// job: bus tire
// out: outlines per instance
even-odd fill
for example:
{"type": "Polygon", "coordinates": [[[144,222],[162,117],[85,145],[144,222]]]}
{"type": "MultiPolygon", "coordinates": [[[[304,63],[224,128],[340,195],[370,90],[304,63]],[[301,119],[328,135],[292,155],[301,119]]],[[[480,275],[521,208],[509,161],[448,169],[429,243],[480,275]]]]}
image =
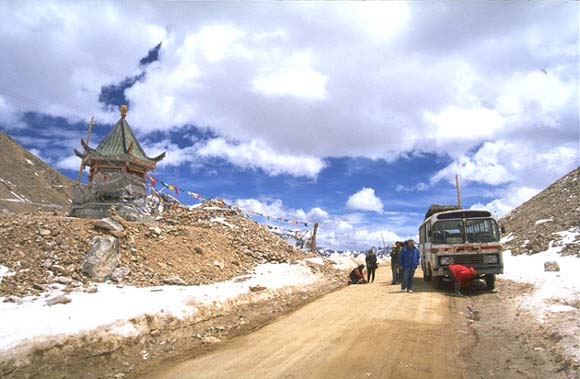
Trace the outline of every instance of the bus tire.
{"type": "Polygon", "coordinates": [[[442,287],[443,278],[440,276],[432,276],[432,283],[434,288],[438,290],[440,290],[442,287]]]}
{"type": "Polygon", "coordinates": [[[495,274],[488,274],[485,276],[486,288],[487,290],[491,290],[490,291],[495,289],[495,278],[496,280],[495,274]]]}
{"type": "Polygon", "coordinates": [[[432,271],[430,265],[428,265],[424,271],[424,281],[426,282],[430,282],[432,279],[432,271]]]}

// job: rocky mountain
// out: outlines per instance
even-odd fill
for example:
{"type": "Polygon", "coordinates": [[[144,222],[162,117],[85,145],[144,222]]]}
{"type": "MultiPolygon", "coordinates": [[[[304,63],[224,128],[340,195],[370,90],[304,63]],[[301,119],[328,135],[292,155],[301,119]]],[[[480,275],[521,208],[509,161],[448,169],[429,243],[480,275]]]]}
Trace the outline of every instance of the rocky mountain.
{"type": "Polygon", "coordinates": [[[538,194],[502,218],[500,222],[506,229],[506,234],[504,238],[506,249],[510,249],[514,255],[525,254],[535,254],[550,249],[548,248],[558,249],[562,255],[573,255],[580,256],[580,167],[560,179],[538,194]]]}
{"type": "Polygon", "coordinates": [[[67,212],[70,204],[71,195],[74,182],[46,164],[7,135],[0,131],[0,211],[21,212],[28,212],[40,209],[47,210],[61,210],[67,212]]]}

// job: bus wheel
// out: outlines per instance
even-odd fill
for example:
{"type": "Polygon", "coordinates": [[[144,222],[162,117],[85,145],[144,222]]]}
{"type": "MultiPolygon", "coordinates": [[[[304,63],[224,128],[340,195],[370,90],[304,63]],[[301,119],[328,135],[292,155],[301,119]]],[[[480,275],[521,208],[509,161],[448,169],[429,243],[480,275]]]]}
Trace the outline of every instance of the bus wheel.
{"type": "Polygon", "coordinates": [[[426,282],[430,282],[432,279],[432,273],[430,265],[428,265],[424,271],[424,281],[426,282]]]}
{"type": "Polygon", "coordinates": [[[488,274],[485,276],[486,286],[487,290],[494,290],[495,288],[495,274],[488,274]]]}
{"type": "Polygon", "coordinates": [[[434,288],[438,290],[440,290],[442,287],[443,278],[440,276],[432,276],[432,283],[434,288]]]}

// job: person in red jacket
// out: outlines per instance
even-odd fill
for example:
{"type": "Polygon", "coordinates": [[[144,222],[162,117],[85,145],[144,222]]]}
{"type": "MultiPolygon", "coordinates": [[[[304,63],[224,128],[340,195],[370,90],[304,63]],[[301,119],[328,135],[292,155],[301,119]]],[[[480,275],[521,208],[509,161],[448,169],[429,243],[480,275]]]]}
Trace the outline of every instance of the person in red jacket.
{"type": "Polygon", "coordinates": [[[468,286],[471,282],[477,275],[477,273],[473,267],[467,267],[462,265],[456,264],[451,264],[449,268],[451,278],[454,279],[454,285],[455,295],[459,296],[463,296],[460,291],[460,288],[463,287],[468,286]]]}

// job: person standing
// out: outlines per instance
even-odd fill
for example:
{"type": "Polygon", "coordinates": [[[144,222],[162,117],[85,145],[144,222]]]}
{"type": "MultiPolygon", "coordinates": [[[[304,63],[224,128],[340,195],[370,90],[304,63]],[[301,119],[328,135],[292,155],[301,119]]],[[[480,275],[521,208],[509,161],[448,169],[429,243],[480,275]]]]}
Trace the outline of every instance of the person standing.
{"type": "Polygon", "coordinates": [[[374,282],[375,276],[375,272],[378,266],[377,261],[377,257],[373,249],[370,249],[365,258],[367,270],[367,282],[369,283],[374,282]]]}
{"type": "Polygon", "coordinates": [[[402,247],[402,243],[398,241],[397,241],[393,247],[390,254],[391,258],[392,280],[392,285],[394,285],[399,284],[401,280],[400,275],[401,277],[399,270],[399,260],[400,254],[402,247]]]}
{"type": "Polygon", "coordinates": [[[413,282],[415,271],[419,265],[420,261],[420,253],[417,247],[415,247],[415,241],[411,239],[407,243],[403,249],[400,254],[399,263],[403,271],[401,286],[401,292],[406,292],[413,293],[413,282]]]}

